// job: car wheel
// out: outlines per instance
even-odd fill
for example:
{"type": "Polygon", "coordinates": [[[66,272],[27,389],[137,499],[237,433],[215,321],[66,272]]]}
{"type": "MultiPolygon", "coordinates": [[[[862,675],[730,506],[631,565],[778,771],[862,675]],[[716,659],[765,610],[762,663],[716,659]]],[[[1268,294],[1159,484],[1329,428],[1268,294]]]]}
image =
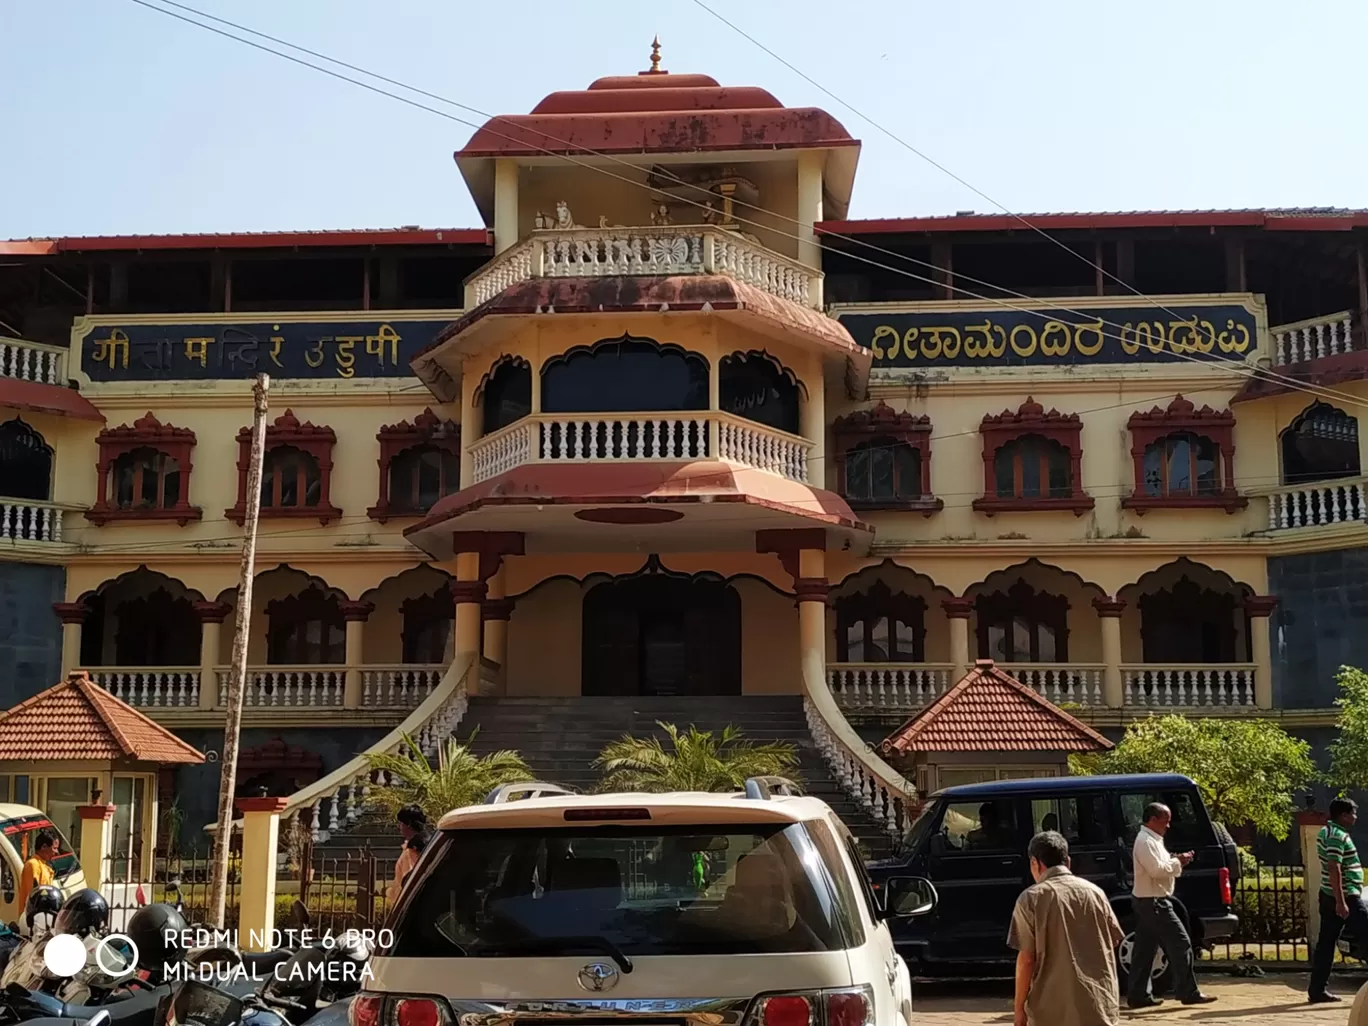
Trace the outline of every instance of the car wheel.
{"type": "MultiPolygon", "coordinates": [[[[1119,987],[1123,997],[1127,991],[1135,944],[1135,935],[1133,931],[1124,936],[1117,949],[1117,963],[1119,987]]],[[[1151,988],[1154,995],[1159,996],[1167,992],[1170,987],[1172,974],[1165,953],[1161,950],[1157,951],[1151,969],[1151,988]]]]}

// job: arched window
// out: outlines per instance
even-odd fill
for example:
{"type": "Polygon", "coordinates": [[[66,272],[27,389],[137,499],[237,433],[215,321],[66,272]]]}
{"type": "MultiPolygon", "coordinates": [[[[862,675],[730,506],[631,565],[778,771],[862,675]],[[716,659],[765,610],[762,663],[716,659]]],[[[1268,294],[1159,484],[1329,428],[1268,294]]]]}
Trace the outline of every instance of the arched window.
{"type": "Polygon", "coordinates": [[[1212,439],[1189,432],[1178,432],[1159,439],[1145,448],[1143,468],[1145,494],[1154,497],[1192,496],[1212,496],[1222,493],[1219,446],[1212,439]]]}
{"type": "Polygon", "coordinates": [[[542,369],[541,410],[546,413],[612,412],[653,412],[707,410],[709,402],[709,367],[704,357],[676,346],[625,335],[618,339],[600,341],[591,346],[575,348],[547,362],[542,369]]]}
{"type": "Polygon", "coordinates": [[[1281,435],[1282,479],[1284,485],[1359,476],[1361,472],[1357,421],[1355,417],[1323,402],[1317,402],[1301,413],[1281,435]]]}
{"type": "Polygon", "coordinates": [[[889,437],[879,437],[855,446],[845,453],[845,494],[848,499],[873,503],[921,498],[922,465],[920,452],[911,446],[889,437]]]}
{"type": "Polygon", "coordinates": [[[428,511],[441,498],[458,490],[460,479],[460,460],[457,454],[429,443],[404,450],[390,465],[388,498],[391,511],[398,513],[419,513],[428,511]]]}
{"type": "Polygon", "coordinates": [[[406,600],[401,604],[402,625],[402,661],[406,664],[440,664],[446,662],[446,652],[454,615],[454,604],[448,589],[444,588],[436,593],[406,600]]]}
{"type": "Polygon", "coordinates": [[[482,394],[483,433],[487,435],[513,423],[530,414],[532,398],[532,374],[530,365],[526,361],[516,358],[506,358],[496,366],[484,384],[482,394]]]}
{"type": "Polygon", "coordinates": [[[153,509],[171,509],[179,504],[181,497],[181,469],[178,461],[158,450],[148,447],[141,447],[122,454],[115,459],[112,468],[110,505],[120,510],[153,509]]]}
{"type": "Polygon", "coordinates": [[[763,353],[751,352],[743,354],[733,354],[722,359],[719,369],[719,404],[722,411],[795,435],[800,433],[799,389],[791,372],[786,371],[776,360],[763,353]]]}
{"type": "Polygon", "coordinates": [[[17,417],[0,425],[0,493],[10,497],[46,501],[50,495],[53,450],[39,433],[29,425],[17,417]]]}
{"type": "Polygon", "coordinates": [[[923,662],[925,658],[925,602],[917,597],[894,592],[881,581],[876,581],[866,592],[841,598],[835,604],[837,619],[837,656],[839,662],[875,663],[923,662]]]}
{"type": "Polygon", "coordinates": [[[292,665],[339,664],[345,662],[345,622],[336,596],[325,592],[315,584],[298,594],[267,603],[267,662],[272,665],[292,665]]]}
{"type": "Polygon", "coordinates": [[[1244,657],[1237,653],[1236,615],[1242,615],[1236,595],[1201,586],[1185,575],[1169,588],[1141,596],[1138,601],[1141,623],[1142,656],[1145,663],[1225,663],[1241,661],[1244,657]]]}
{"type": "Polygon", "coordinates": [[[1069,451],[1059,442],[1038,435],[1028,434],[1005,443],[996,450],[994,457],[995,493],[998,499],[1066,499],[1073,494],[1069,451]]]}
{"type": "Polygon", "coordinates": [[[266,453],[263,465],[261,488],[261,506],[263,510],[270,510],[318,507],[321,495],[321,476],[318,461],[313,455],[291,446],[278,446],[266,453]]]}
{"type": "Polygon", "coordinates": [[[1023,580],[1019,580],[1006,591],[979,596],[975,603],[979,657],[1006,663],[1043,663],[1068,661],[1068,600],[1063,596],[1037,592],[1023,580]]]}
{"type": "Polygon", "coordinates": [[[148,594],[123,600],[113,607],[115,657],[113,666],[190,666],[199,664],[201,623],[190,600],[184,597],[173,597],[165,587],[159,587],[148,594]]]}

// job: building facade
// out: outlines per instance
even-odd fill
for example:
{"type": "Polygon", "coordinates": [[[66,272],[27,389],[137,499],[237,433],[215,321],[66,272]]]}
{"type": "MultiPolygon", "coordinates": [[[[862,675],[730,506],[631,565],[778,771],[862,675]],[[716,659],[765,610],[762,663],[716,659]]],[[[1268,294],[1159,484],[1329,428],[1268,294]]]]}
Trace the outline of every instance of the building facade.
{"type": "MultiPolygon", "coordinates": [[[[244,516],[254,375],[271,375],[244,724],[242,785],[286,795],[332,833],[363,799],[364,752],[402,729],[430,738],[461,730],[469,702],[656,698],[729,709],[761,696],[792,696],[836,783],[892,833],[902,792],[939,786],[934,772],[906,780],[870,746],[985,658],[1106,736],[1153,712],[1272,717],[1321,745],[1333,720],[1334,670],[1368,661],[1363,439],[1368,212],[1314,210],[847,219],[860,145],[830,114],[657,67],[546,97],[532,113],[490,121],[454,157],[486,225],[481,228],[33,240],[0,246],[0,624],[0,703],[15,704],[77,669],[207,753],[219,748],[244,516]]],[[[203,823],[213,818],[212,760],[164,781],[203,823]]],[[[954,780],[1017,771],[961,758],[954,780]]]]}

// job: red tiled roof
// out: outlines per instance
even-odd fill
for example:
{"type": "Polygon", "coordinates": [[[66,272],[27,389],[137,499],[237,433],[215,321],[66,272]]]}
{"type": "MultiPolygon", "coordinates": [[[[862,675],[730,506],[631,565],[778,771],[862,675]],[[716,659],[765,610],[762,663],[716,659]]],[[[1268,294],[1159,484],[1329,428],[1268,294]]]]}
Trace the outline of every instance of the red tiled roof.
{"type": "Polygon", "coordinates": [[[126,760],[167,764],[204,763],[204,755],[127,704],[107,692],[82,672],[76,672],[64,681],[0,714],[0,760],[44,761],[57,760],[126,760]]]}
{"type": "Polygon", "coordinates": [[[38,239],[0,240],[0,255],[42,256],[68,252],[143,250],[226,249],[407,245],[490,245],[489,229],[433,228],[408,227],[377,229],[337,229],[269,232],[202,233],[77,237],[38,239]]]}
{"type": "Polygon", "coordinates": [[[47,413],[103,423],[106,418],[90,401],[77,390],[64,386],[0,376],[0,407],[35,412],[47,413]]]}
{"type": "Polygon", "coordinates": [[[1251,208],[1247,209],[1086,212],[992,213],[965,212],[952,215],[935,215],[922,217],[823,221],[815,226],[817,232],[832,235],[923,233],[961,231],[1030,231],[1032,226],[1045,230],[1067,230],[1208,227],[1259,227],[1269,230],[1343,231],[1368,226],[1368,210],[1344,208],[1251,208]]]}
{"type": "Polygon", "coordinates": [[[1036,693],[987,660],[981,660],[956,685],[886,738],[882,744],[884,752],[1007,752],[1018,751],[1093,752],[1114,747],[1105,737],[1036,693]]]}

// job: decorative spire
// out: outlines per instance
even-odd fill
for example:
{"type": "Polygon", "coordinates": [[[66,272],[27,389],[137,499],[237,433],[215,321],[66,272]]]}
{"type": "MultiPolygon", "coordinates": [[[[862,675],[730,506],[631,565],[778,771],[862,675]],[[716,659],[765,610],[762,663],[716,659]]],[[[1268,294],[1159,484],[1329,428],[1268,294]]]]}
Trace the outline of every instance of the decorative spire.
{"type": "Polygon", "coordinates": [[[660,74],[664,73],[660,66],[661,57],[660,53],[661,47],[658,35],[653,38],[652,47],[652,51],[650,60],[651,66],[649,71],[644,74],[660,74]]]}

